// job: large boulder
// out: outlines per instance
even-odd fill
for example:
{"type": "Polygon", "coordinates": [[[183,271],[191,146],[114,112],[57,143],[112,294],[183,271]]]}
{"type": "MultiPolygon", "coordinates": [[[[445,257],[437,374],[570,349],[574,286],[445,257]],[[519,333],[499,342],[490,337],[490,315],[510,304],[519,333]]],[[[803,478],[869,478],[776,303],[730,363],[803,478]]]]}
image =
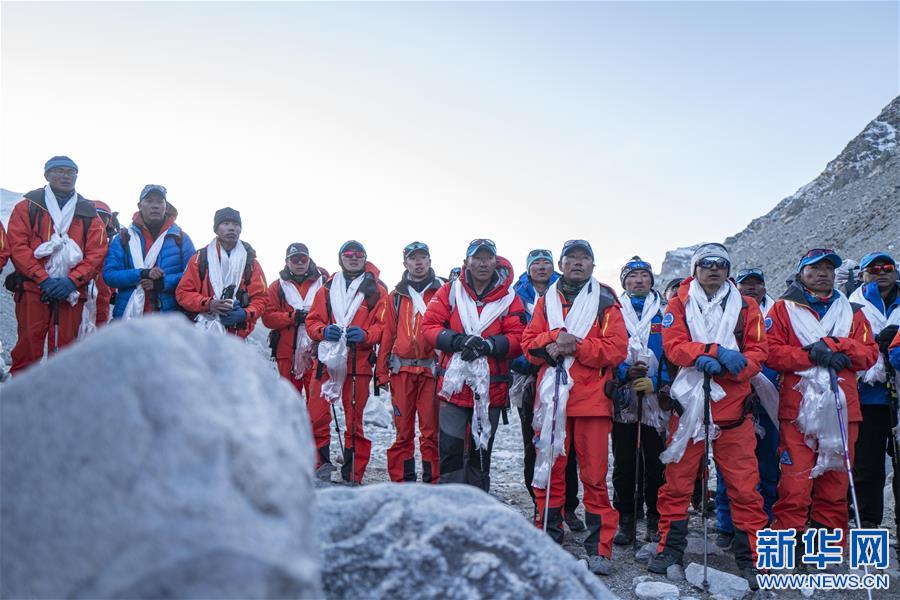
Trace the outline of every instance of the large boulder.
{"type": "Polygon", "coordinates": [[[523,518],[520,514],[477,488],[459,485],[391,484],[387,483],[357,488],[332,488],[317,490],[318,524],[322,554],[323,586],[327,597],[344,598],[364,596],[369,599],[414,597],[421,598],[614,598],[610,591],[587,568],[523,518]]]}
{"type": "Polygon", "coordinates": [[[206,598],[312,597],[321,595],[314,516],[313,469],[314,451],[308,419],[298,394],[259,355],[235,338],[203,334],[180,316],[155,316],[123,324],[113,324],[4,385],[0,405],[0,479],[3,485],[0,507],[0,593],[3,597],[70,598],[153,597],[206,598]]]}

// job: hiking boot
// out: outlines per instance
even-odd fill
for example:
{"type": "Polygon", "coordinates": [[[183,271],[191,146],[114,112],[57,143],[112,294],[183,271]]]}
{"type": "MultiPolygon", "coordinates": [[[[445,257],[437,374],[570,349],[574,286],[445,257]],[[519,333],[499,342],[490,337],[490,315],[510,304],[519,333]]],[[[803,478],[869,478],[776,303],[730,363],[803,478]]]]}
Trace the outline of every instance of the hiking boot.
{"type": "MultiPolygon", "coordinates": [[[[550,508],[547,512],[547,527],[546,532],[557,544],[562,545],[564,538],[563,519],[560,508],[550,508]]],[[[544,515],[540,515],[542,519],[544,515]]]]}
{"type": "Polygon", "coordinates": [[[755,591],[759,589],[759,587],[756,576],[758,571],[752,567],[744,567],[740,569],[740,576],[745,579],[748,583],[751,591],[755,591]]]}
{"type": "Polygon", "coordinates": [[[589,555],[586,557],[588,569],[596,575],[607,576],[611,575],[613,570],[612,561],[607,557],[595,555],[589,555]]]}
{"type": "Polygon", "coordinates": [[[734,538],[734,532],[729,532],[719,531],[716,537],[715,541],[715,545],[723,550],[727,550],[731,549],[734,538]]]}
{"type": "Polygon", "coordinates": [[[564,519],[565,523],[572,532],[579,532],[584,531],[586,527],[583,521],[573,512],[568,512],[564,515],[564,519]]]}
{"type": "Polygon", "coordinates": [[[673,551],[666,547],[662,552],[659,553],[651,559],[648,566],[648,570],[652,573],[663,575],[666,575],[669,567],[676,564],[683,567],[683,558],[673,551]]]}
{"type": "Polygon", "coordinates": [[[633,543],[635,535],[635,523],[633,515],[622,515],[621,514],[617,532],[612,542],[616,545],[627,545],[633,543]]]}
{"type": "Polygon", "coordinates": [[[331,476],[336,470],[335,466],[329,462],[323,462],[316,470],[315,474],[317,478],[321,481],[326,482],[331,482],[331,476]]]}

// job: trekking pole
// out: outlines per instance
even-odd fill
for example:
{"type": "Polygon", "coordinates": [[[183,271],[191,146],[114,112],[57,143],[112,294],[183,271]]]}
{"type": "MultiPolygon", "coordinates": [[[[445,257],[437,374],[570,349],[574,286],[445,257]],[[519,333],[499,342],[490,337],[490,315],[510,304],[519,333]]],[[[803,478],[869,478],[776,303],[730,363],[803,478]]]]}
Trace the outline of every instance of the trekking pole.
{"type": "Polygon", "coordinates": [[[545,502],[545,506],[543,518],[543,529],[546,534],[548,530],[548,523],[551,494],[552,472],[554,466],[553,447],[554,449],[556,420],[560,386],[565,376],[565,371],[560,363],[555,367],[555,383],[552,409],[553,411],[551,425],[549,453],[549,470],[546,488],[545,502]]]}
{"type": "MultiPolygon", "coordinates": [[[[479,413],[480,395],[477,393],[474,394],[473,413],[477,427],[477,437],[476,444],[480,443],[483,431],[481,418],[479,413]]],[[[483,490],[485,489],[484,482],[484,472],[483,447],[479,446],[478,450],[479,456],[479,487],[483,490]]]]}
{"type": "Polygon", "coordinates": [[[339,425],[338,417],[336,412],[336,408],[334,404],[331,405],[333,415],[335,427],[339,443],[342,458],[343,458],[344,450],[343,442],[339,425]]]}
{"type": "Polygon", "coordinates": [[[53,308],[53,347],[51,353],[55,353],[58,351],[59,329],[59,300],[52,300],[53,308]]]}
{"type": "Polygon", "coordinates": [[[891,439],[893,476],[892,485],[895,506],[894,510],[895,514],[896,538],[897,547],[900,548],[900,508],[897,504],[898,500],[898,491],[900,491],[900,472],[897,471],[900,464],[900,454],[898,454],[898,448],[897,433],[900,426],[900,412],[898,412],[898,389],[897,373],[890,364],[888,352],[883,352],[887,376],[886,384],[891,412],[891,439]]]}
{"type": "Polygon", "coordinates": [[[636,445],[635,468],[635,489],[633,507],[634,511],[633,516],[632,532],[633,536],[633,549],[637,549],[637,518],[639,506],[639,491],[641,484],[639,476],[642,449],[641,442],[641,427],[643,408],[643,404],[645,392],[637,392],[637,428],[636,445]]]}
{"type": "MultiPolygon", "coordinates": [[[[828,368],[831,384],[832,392],[834,396],[844,457],[845,466],[847,473],[851,497],[853,504],[855,522],[857,528],[861,530],[861,522],[858,508],[858,504],[849,453],[849,447],[847,433],[844,426],[840,398],[840,389],[836,370],[828,368]]],[[[872,598],[871,588],[867,588],[867,595],[869,600],[872,598]]],[[[868,576],[868,568],[865,563],[863,567],[865,575],[868,576]]]]}
{"type": "Polygon", "coordinates": [[[708,570],[708,525],[706,516],[707,506],[709,467],[709,435],[711,400],[711,375],[705,372],[703,381],[704,403],[704,469],[702,477],[702,510],[701,517],[703,521],[703,577],[702,586],[705,592],[709,590],[709,586],[707,574],[708,570]]]}
{"type": "Polygon", "coordinates": [[[351,387],[352,427],[351,450],[351,484],[356,484],[355,473],[355,462],[356,458],[355,454],[356,446],[357,422],[356,396],[357,390],[356,357],[357,359],[356,346],[356,342],[350,344],[351,354],[351,363],[352,367],[351,376],[351,387]]]}

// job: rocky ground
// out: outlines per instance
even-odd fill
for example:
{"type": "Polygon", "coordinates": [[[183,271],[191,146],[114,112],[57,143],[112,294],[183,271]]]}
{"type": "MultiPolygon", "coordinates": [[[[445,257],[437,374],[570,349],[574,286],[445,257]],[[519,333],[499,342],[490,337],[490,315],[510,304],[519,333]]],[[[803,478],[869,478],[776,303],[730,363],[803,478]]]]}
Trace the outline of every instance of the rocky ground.
{"type": "MultiPolygon", "coordinates": [[[[519,511],[528,519],[532,519],[533,505],[523,483],[522,448],[521,432],[516,410],[510,410],[509,425],[501,425],[496,437],[492,467],[492,496],[519,511]]],[[[631,546],[615,546],[613,554],[614,574],[601,580],[620,598],[674,598],[673,589],[660,586],[641,586],[640,595],[636,593],[637,584],[648,582],[668,583],[676,587],[680,598],[703,597],[703,592],[689,583],[682,574],[675,574],[674,580],[648,573],[646,565],[635,560],[635,553],[631,546]]],[[[392,426],[382,428],[366,424],[366,434],[373,441],[372,458],[363,484],[387,481],[386,451],[393,441],[394,433],[392,426]]],[[[685,568],[693,562],[702,563],[702,521],[698,514],[691,513],[691,536],[685,559],[685,568]]],[[[730,573],[737,573],[732,556],[713,545],[715,520],[711,518],[708,522],[710,537],[710,567],[730,573]]],[[[874,592],[873,598],[896,598],[900,587],[900,577],[896,552],[891,550],[891,589],[887,592],[874,592]]],[[[585,555],[582,544],[585,534],[567,532],[563,547],[577,557],[585,555]]],[[[754,597],[761,599],[775,598],[798,599],[805,597],[799,592],[761,592],[754,597]]],[[[866,599],[865,592],[836,592],[815,592],[821,597],[866,599]]],[[[645,522],[641,521],[638,527],[641,545],[644,545],[645,522]]],[[[885,514],[892,514],[893,501],[888,487],[886,497],[890,507],[886,509],[885,514]]],[[[337,459],[338,440],[333,436],[332,455],[337,459]]],[[[607,485],[612,489],[611,469],[607,485]]],[[[579,506],[578,514],[583,517],[583,506],[579,506]]],[[[714,476],[709,484],[714,488],[715,480],[714,476]]],[[[344,415],[339,415],[342,425],[344,415]]]]}

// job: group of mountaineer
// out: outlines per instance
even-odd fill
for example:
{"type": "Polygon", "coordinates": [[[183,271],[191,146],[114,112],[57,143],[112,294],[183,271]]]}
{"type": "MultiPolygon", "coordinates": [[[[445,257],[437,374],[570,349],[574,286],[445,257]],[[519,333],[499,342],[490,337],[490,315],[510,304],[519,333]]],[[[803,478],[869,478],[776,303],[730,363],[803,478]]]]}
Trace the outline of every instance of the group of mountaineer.
{"type": "Polygon", "coordinates": [[[241,239],[241,214],[230,207],[215,211],[213,240],[198,250],[176,223],[177,213],[162,185],[145,185],[130,225],[120,229],[109,206],[76,194],[77,164],[60,155],[45,164],[46,186],[28,193],[12,212],[7,233],[0,228],[0,268],[10,257],[16,269],[5,285],[15,295],[18,341],[12,352],[14,374],[108,322],[109,318],[127,320],[149,313],[181,311],[206,332],[247,337],[259,319],[271,330],[270,345],[280,373],[304,396],[317,449],[317,475],[332,477],[331,426],[339,427],[334,403],[343,405],[341,480],[360,484],[372,451],[361,419],[371,388],[390,388],[397,437],[388,452],[388,473],[393,481],[416,481],[415,428],[418,420],[423,482],[466,483],[489,490],[492,443],[506,408],[516,405],[521,419],[526,486],[534,501],[534,522],[561,544],[565,527],[586,532],[584,546],[592,572],[609,575],[613,544],[633,544],[639,518],[646,517],[646,540],[659,542],[649,570],[660,574],[681,561],[687,544],[688,508],[706,505],[707,446],[711,446],[718,479],[715,506],[720,545],[731,548],[741,574],[755,587],[756,534],[761,529],[849,528],[847,457],[853,462],[860,526],[878,526],[882,521],[885,454],[896,447],[896,369],[900,368],[900,303],[896,261],[885,252],[873,252],[859,261],[863,282],[848,296],[834,287],[841,258],[831,249],[811,249],[800,257],[794,279],[778,301],[769,296],[761,268],[734,269],[727,248],[717,243],[699,245],[692,258],[690,276],[656,291],[651,265],[635,256],[621,268],[622,294],[594,279],[594,251],[585,239],[565,242],[557,262],[549,249],[531,250],[520,278],[490,239],[475,239],[467,246],[463,264],[447,281],[434,274],[428,245],[413,241],[403,249],[404,276],[390,291],[359,241],[347,241],[339,249],[340,270],[331,276],[315,263],[306,244],[290,243],[279,278],[268,287],[252,247],[241,239]],[[613,451],[613,499],[606,488],[610,438],[613,451]],[[584,522],[576,516],[579,480],[583,488],[584,522]]]}

